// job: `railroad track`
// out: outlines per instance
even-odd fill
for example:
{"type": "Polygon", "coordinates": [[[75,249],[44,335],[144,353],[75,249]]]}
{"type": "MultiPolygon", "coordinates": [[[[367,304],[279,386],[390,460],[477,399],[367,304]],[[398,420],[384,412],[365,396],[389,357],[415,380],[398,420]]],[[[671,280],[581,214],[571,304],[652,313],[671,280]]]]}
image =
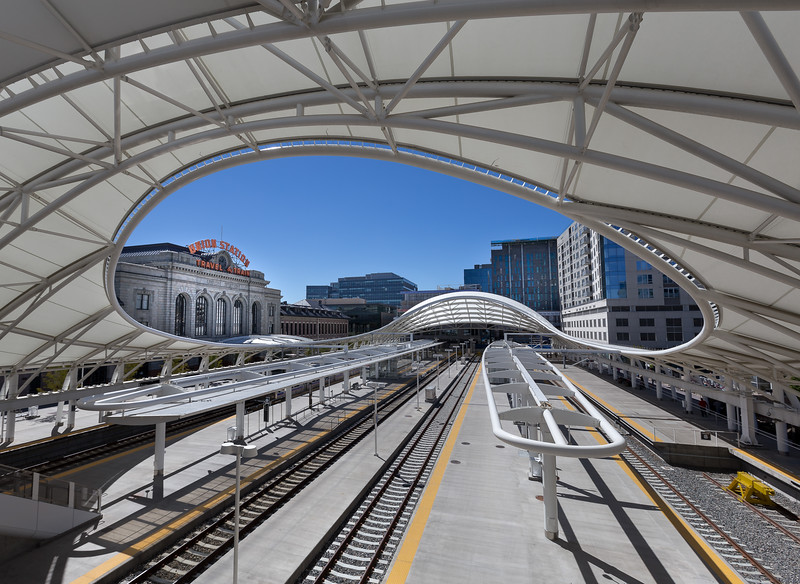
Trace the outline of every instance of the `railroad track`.
{"type": "MultiPolygon", "coordinates": [[[[371,415],[365,415],[351,426],[329,440],[314,446],[278,469],[263,482],[244,495],[241,502],[239,528],[240,538],[244,538],[319,476],[373,430],[373,420],[371,415]]],[[[190,582],[232,547],[234,538],[235,510],[232,505],[214,517],[209,519],[200,527],[152,561],[142,570],[124,580],[127,584],[181,584],[190,582]]],[[[378,391],[379,397],[390,396],[379,400],[378,423],[390,416],[414,395],[415,382],[411,381],[406,386],[404,391],[378,391]]],[[[432,373],[420,378],[427,381],[432,373]]]]}
{"type": "MultiPolygon", "coordinates": [[[[111,455],[129,450],[153,441],[155,434],[154,429],[142,428],[141,432],[121,438],[115,437],[102,445],[85,448],[70,453],[59,455],[57,458],[32,462],[21,468],[24,470],[45,475],[52,475],[70,470],[91,462],[102,459],[111,455]]],[[[232,406],[200,414],[172,422],[167,424],[167,437],[172,436],[222,420],[234,414],[236,409],[232,406]]],[[[261,410],[264,403],[259,399],[247,401],[245,412],[250,413],[261,410]]],[[[313,390],[309,389],[304,391],[295,391],[293,396],[298,397],[306,393],[311,394],[313,390]]],[[[107,430],[108,426],[102,426],[90,431],[102,433],[107,430]]],[[[403,374],[408,372],[410,365],[406,365],[400,368],[399,373],[403,374]]],[[[281,397],[274,401],[273,406],[284,402],[285,398],[281,397]]],[[[29,460],[35,459],[35,455],[27,456],[29,460]]],[[[63,439],[70,439],[70,435],[65,435],[63,439]]],[[[421,376],[420,381],[424,380],[425,376],[421,376]]]]}
{"type": "Polygon", "coordinates": [[[340,582],[357,583],[378,582],[383,578],[436,462],[477,366],[477,361],[463,368],[440,398],[440,405],[417,431],[381,477],[375,483],[354,512],[329,543],[326,549],[306,571],[305,577],[299,580],[305,584],[316,584],[340,582]]]}
{"type": "Polygon", "coordinates": [[[744,500],[734,493],[728,490],[726,486],[707,473],[701,475],[713,485],[721,489],[729,496],[748,509],[748,510],[767,523],[768,527],[777,532],[781,537],[785,538],[787,545],[793,546],[800,551],[800,523],[797,515],[788,509],[776,503],[774,507],[760,507],[752,504],[744,500]]]}
{"type": "MultiPolygon", "coordinates": [[[[655,465],[647,461],[643,446],[629,439],[629,448],[621,454],[623,458],[655,492],[675,510],[740,576],[745,581],[752,584],[781,584],[785,582],[752,550],[748,549],[713,517],[662,472],[657,469],[655,465]]],[[[714,488],[709,484],[708,489],[714,488]]]]}
{"type": "MultiPolygon", "coordinates": [[[[46,475],[50,475],[70,470],[96,460],[102,459],[111,455],[129,450],[153,441],[155,433],[152,429],[143,428],[141,432],[131,436],[120,439],[115,439],[109,443],[76,451],[51,460],[39,461],[24,468],[25,470],[46,475]]],[[[219,421],[233,414],[235,409],[230,407],[171,422],[167,426],[167,437],[172,436],[219,421]]],[[[251,404],[246,410],[250,412],[260,409],[260,404],[251,404]]],[[[96,432],[102,432],[108,428],[101,427],[92,431],[96,432]]]]}

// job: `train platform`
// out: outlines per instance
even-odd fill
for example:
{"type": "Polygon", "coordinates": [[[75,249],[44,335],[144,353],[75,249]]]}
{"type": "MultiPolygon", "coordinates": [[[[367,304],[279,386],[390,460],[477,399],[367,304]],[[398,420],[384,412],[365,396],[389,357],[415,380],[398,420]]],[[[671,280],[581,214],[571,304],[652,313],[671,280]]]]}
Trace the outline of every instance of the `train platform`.
{"type": "Polygon", "coordinates": [[[669,391],[665,390],[663,399],[658,400],[653,390],[634,389],[620,381],[615,382],[611,377],[575,366],[559,367],[567,377],[639,437],[648,442],[669,462],[709,469],[718,468],[726,469],[743,467],[765,478],[773,479],[788,487],[800,490],[800,456],[793,456],[779,453],[774,444],[761,437],[765,444],[744,446],[737,441],[738,434],[728,430],[727,419],[710,411],[704,413],[695,405],[693,413],[686,412],[682,405],[682,399],[673,399],[669,391]]]}
{"type": "MultiPolygon", "coordinates": [[[[542,582],[601,582],[706,584],[719,581],[635,480],[619,458],[585,461],[558,458],[560,518],[560,535],[556,542],[545,538],[541,483],[528,480],[529,459],[526,452],[502,445],[492,434],[483,382],[476,376],[395,558],[383,581],[390,584],[413,583],[461,584],[495,582],[530,582],[533,574],[542,582]]],[[[321,528],[313,515],[327,512],[351,470],[342,466],[328,479],[303,492],[301,504],[288,506],[270,519],[270,528],[253,534],[240,542],[238,580],[242,584],[294,581],[297,558],[295,546],[305,549],[320,538],[321,528]]],[[[234,563],[231,551],[196,580],[200,584],[214,584],[230,579],[234,563]]],[[[351,469],[369,461],[371,452],[364,446],[352,457],[360,463],[351,465],[351,469]]],[[[591,433],[574,436],[581,441],[595,441],[591,433]]],[[[729,569],[720,559],[720,569],[729,569]]]]}
{"type": "MultiPolygon", "coordinates": [[[[476,377],[384,582],[443,583],[525,582],[535,573],[543,582],[718,583],[716,574],[730,574],[729,582],[737,582],[729,566],[699,539],[685,539],[680,520],[665,514],[618,457],[593,460],[558,459],[559,538],[552,542],[545,537],[541,483],[528,480],[528,453],[504,445],[492,436],[483,382],[476,377]]],[[[164,499],[152,500],[152,446],[85,466],[69,475],[71,481],[105,484],[104,515],[100,525],[47,543],[2,564],[4,580],[48,584],[86,584],[116,581],[138,562],[136,558],[204,511],[231,498],[234,480],[232,457],[218,453],[233,417],[184,436],[171,437],[166,452],[164,499]]],[[[273,515],[264,529],[257,530],[240,542],[238,581],[243,584],[295,581],[302,561],[316,550],[345,509],[430,406],[410,400],[401,412],[379,426],[377,457],[372,438],[362,441],[338,464],[273,515]]],[[[370,407],[371,391],[362,389],[300,414],[305,397],[295,399],[296,420],[263,427],[259,412],[248,415],[247,440],[258,447],[259,457],[243,463],[243,485],[283,456],[324,433],[355,408],[370,407]]],[[[654,422],[661,428],[664,411],[645,412],[641,403],[624,401],[612,382],[573,366],[564,372],[577,383],[646,429],[654,422]]],[[[230,552],[197,579],[202,584],[231,581],[232,557],[230,552]]],[[[596,441],[592,431],[571,433],[580,444],[596,441]]]]}
{"type": "MultiPolygon", "coordinates": [[[[231,417],[199,430],[167,438],[163,499],[153,500],[153,443],[125,454],[105,458],[57,476],[82,484],[103,485],[103,518],[99,524],[53,540],[2,563],[4,580],[48,584],[116,582],[136,565],[154,544],[168,538],[208,510],[229,503],[235,483],[234,457],[220,454],[220,444],[226,440],[227,428],[236,421],[231,417]]],[[[258,448],[258,457],[242,462],[242,487],[269,471],[284,457],[330,431],[358,410],[371,407],[373,391],[363,387],[344,395],[340,383],[329,387],[330,394],[326,404],[309,409],[306,395],[293,400],[293,420],[282,420],[269,425],[263,424],[260,411],[246,415],[245,432],[247,441],[258,448]]],[[[379,428],[378,457],[371,451],[348,475],[347,480],[362,484],[366,479],[360,474],[374,472],[423,414],[424,408],[417,410],[413,398],[402,415],[394,416],[379,428]]],[[[327,479],[322,481],[332,500],[338,500],[337,490],[327,479]]],[[[283,416],[276,404],[272,419],[279,419],[283,416]]],[[[367,448],[373,448],[373,440],[366,440],[367,448]]],[[[309,508],[309,516],[313,518],[318,513],[309,508]]]]}

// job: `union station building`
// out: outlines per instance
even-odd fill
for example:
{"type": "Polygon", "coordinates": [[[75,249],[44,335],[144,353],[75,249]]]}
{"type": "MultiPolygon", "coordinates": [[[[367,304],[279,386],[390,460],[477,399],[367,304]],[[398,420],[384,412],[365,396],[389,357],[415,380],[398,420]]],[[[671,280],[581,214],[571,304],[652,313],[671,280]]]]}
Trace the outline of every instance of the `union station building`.
{"type": "Polygon", "coordinates": [[[196,242],[188,247],[169,243],[128,246],[122,250],[115,276],[115,291],[121,307],[134,319],[144,325],[174,335],[211,341],[219,341],[237,336],[273,334],[280,331],[280,290],[269,288],[262,272],[249,269],[249,260],[235,246],[220,240],[208,239],[196,242]]]}

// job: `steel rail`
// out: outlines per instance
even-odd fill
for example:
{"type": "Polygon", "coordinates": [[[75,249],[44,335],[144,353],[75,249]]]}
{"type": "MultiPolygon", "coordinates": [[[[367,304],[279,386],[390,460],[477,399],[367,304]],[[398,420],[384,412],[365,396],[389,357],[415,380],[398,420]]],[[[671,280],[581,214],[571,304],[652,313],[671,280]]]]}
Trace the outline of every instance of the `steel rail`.
{"type": "MultiPolygon", "coordinates": [[[[371,500],[355,522],[349,528],[343,539],[314,580],[314,584],[322,584],[347,550],[350,543],[356,538],[364,524],[371,518],[371,513],[382,501],[382,497],[391,486],[394,479],[400,476],[400,472],[423,440],[427,438],[426,431],[433,426],[434,422],[442,422],[438,416],[430,416],[423,427],[419,429],[416,436],[389,473],[379,478],[376,483],[384,482],[376,493],[370,494],[371,500]]],[[[409,502],[429,464],[448,429],[448,424],[457,411],[454,407],[448,414],[437,434],[433,445],[428,451],[416,475],[410,484],[402,501],[398,504],[391,521],[359,579],[360,583],[367,584],[404,511],[407,509],[409,502]]],[[[448,397],[452,394],[452,390],[461,383],[468,373],[475,370],[475,365],[469,368],[465,367],[451,382],[446,390],[448,397]]],[[[463,389],[458,401],[464,394],[463,389]]]]}
{"type": "MultiPolygon", "coordinates": [[[[256,490],[242,502],[240,508],[243,512],[264,504],[266,499],[275,499],[262,511],[253,511],[254,515],[245,526],[240,522],[240,537],[244,537],[260,525],[279,508],[320,475],[361,439],[368,435],[373,423],[371,417],[367,416],[327,442],[300,455],[299,460],[287,460],[260,484],[251,487],[256,490]],[[282,495],[275,495],[275,490],[287,482],[293,485],[282,495]],[[299,476],[304,477],[294,484],[293,479],[299,476]],[[324,458],[320,466],[312,466],[324,458]],[[307,473],[310,464],[313,471],[307,473]]],[[[149,566],[129,580],[127,584],[140,584],[163,580],[155,575],[173,562],[181,563],[182,556],[188,552],[196,557],[200,554],[190,552],[195,545],[220,528],[226,532],[225,524],[233,521],[234,509],[229,509],[219,514],[204,527],[174,547],[149,566]]],[[[176,578],[171,580],[174,584],[189,582],[197,573],[204,570],[233,545],[232,531],[231,536],[217,545],[212,551],[197,561],[192,561],[187,569],[175,574],[176,578]]],[[[389,395],[388,399],[380,399],[379,406],[381,415],[380,421],[395,411],[397,407],[412,396],[411,390],[415,385],[415,380],[410,380],[400,391],[383,392],[389,395]]],[[[431,371],[420,377],[427,382],[435,372],[431,371]]]]}
{"type": "MultiPolygon", "coordinates": [[[[729,545],[733,548],[767,579],[774,584],[782,584],[782,581],[773,574],[723,530],[707,515],[696,506],[685,496],[665,477],[660,473],[642,457],[631,448],[627,448],[623,455],[623,459],[627,456],[635,458],[637,462],[643,466],[667,488],[698,516],[702,519],[729,545]]],[[[626,460],[630,468],[644,481],[650,484],[636,467],[630,463],[630,460],[626,460]]]]}
{"type": "MultiPolygon", "coordinates": [[[[730,496],[742,503],[749,509],[794,542],[796,544],[800,545],[800,537],[764,513],[761,509],[733,493],[711,476],[704,472],[702,476],[710,482],[724,491],[730,496]]],[[[788,518],[792,518],[796,522],[798,517],[788,510],[776,504],[776,511],[788,518]]]]}

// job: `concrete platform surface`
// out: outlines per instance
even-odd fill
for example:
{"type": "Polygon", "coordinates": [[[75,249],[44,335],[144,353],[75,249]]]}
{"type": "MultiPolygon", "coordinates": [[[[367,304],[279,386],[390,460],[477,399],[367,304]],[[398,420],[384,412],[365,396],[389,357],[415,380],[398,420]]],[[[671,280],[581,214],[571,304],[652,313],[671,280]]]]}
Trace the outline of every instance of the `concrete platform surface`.
{"type": "MultiPolygon", "coordinates": [[[[222,499],[231,497],[235,477],[233,457],[219,454],[220,444],[226,439],[226,428],[235,422],[232,417],[200,430],[170,438],[167,443],[162,500],[153,500],[153,445],[146,445],[126,454],[105,458],[60,476],[83,484],[102,485],[104,492],[103,518],[100,524],[54,540],[2,563],[2,581],[44,584],[87,583],[101,580],[109,573],[130,562],[133,557],[222,499]]],[[[347,396],[340,395],[323,407],[317,405],[314,410],[299,411],[308,403],[305,396],[294,400],[295,422],[283,420],[263,429],[260,411],[250,414],[246,423],[246,439],[259,449],[259,457],[242,462],[243,484],[283,456],[334,428],[350,411],[371,407],[372,390],[360,389],[347,396]]],[[[379,433],[379,454],[386,455],[422,414],[413,408],[413,399],[407,413],[396,416],[379,433]]],[[[368,461],[378,467],[383,461],[373,455],[368,461]]],[[[330,388],[332,393],[341,394],[341,384],[330,388]]],[[[369,447],[374,449],[373,441],[367,440],[369,447]]]]}
{"type": "MultiPolygon", "coordinates": [[[[550,582],[554,583],[605,582],[669,584],[708,584],[718,581],[616,458],[590,461],[559,458],[560,537],[556,542],[545,539],[540,483],[528,481],[528,453],[501,444],[492,435],[483,385],[476,377],[469,397],[450,435],[385,582],[437,584],[550,582]]],[[[303,492],[296,503],[281,510],[264,529],[258,530],[240,543],[238,580],[242,584],[286,582],[302,552],[318,540],[322,530],[320,516],[335,516],[344,505],[337,498],[344,488],[355,489],[353,473],[362,474],[362,467],[372,468],[374,460],[368,444],[353,451],[350,465],[335,469],[328,479],[303,492]]],[[[232,552],[198,578],[198,584],[214,584],[230,580],[233,567],[232,552]]],[[[590,443],[596,439],[587,432],[576,439],[590,443]]]]}
{"type": "MultiPolygon", "coordinates": [[[[551,582],[555,583],[702,584],[719,581],[617,457],[593,460],[558,459],[559,538],[552,542],[545,537],[541,483],[528,480],[528,453],[502,444],[492,435],[485,393],[480,378],[475,376],[470,391],[384,582],[437,584],[551,582]]],[[[231,419],[168,441],[163,502],[152,501],[152,447],[83,467],[68,479],[105,485],[105,515],[99,528],[59,539],[3,564],[1,581],[46,584],[87,584],[95,582],[220,496],[229,496],[234,479],[232,458],[218,453],[231,419]]],[[[240,541],[239,583],[256,584],[293,581],[298,567],[421,416],[413,398],[400,413],[379,427],[378,457],[370,436],[253,533],[240,541]]],[[[360,391],[298,416],[296,424],[281,422],[263,430],[259,412],[249,416],[248,441],[257,445],[260,457],[243,465],[243,476],[251,475],[334,425],[347,409],[368,406],[371,393],[360,391]]],[[[569,366],[564,373],[644,427],[653,421],[692,425],[672,413],[642,405],[640,398],[591,373],[569,366]]],[[[202,584],[230,582],[232,572],[231,552],[197,579],[202,584]]],[[[593,431],[572,431],[577,443],[597,443],[593,431]]],[[[292,405],[296,412],[308,402],[303,396],[292,405]]],[[[498,405],[507,398],[495,395],[498,405]]]]}

